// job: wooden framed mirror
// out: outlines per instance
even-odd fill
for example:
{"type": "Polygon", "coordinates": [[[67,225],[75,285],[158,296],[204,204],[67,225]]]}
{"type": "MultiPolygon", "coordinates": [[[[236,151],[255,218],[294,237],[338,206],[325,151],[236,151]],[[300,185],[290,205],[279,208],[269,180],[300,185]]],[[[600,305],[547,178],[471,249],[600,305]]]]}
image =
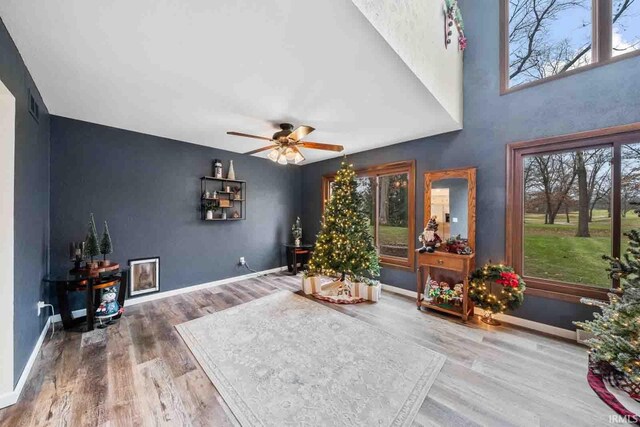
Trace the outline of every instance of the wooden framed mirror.
{"type": "Polygon", "coordinates": [[[458,235],[468,240],[468,244],[475,253],[476,209],[476,168],[470,167],[426,172],[424,176],[424,192],[424,224],[425,228],[431,217],[436,216],[438,225],[439,234],[443,241],[458,235]]]}

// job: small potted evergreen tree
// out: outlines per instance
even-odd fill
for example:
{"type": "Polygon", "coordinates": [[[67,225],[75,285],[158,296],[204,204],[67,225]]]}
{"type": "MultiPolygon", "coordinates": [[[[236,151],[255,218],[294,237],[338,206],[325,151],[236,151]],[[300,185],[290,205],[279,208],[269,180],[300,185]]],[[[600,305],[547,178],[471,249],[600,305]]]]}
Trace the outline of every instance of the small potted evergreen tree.
{"type": "Polygon", "coordinates": [[[101,261],[101,265],[106,267],[110,265],[112,262],[105,257],[113,252],[112,243],[109,231],[107,222],[105,220],[104,225],[104,230],[101,238],[100,245],[100,252],[103,256],[103,260],[101,261]]]}
{"type": "Polygon", "coordinates": [[[93,212],[90,215],[90,220],[88,226],[88,233],[85,242],[85,248],[86,254],[90,259],[90,261],[87,261],[86,266],[89,269],[94,269],[98,268],[98,263],[94,261],[94,257],[99,256],[100,254],[100,250],[93,212]]]}

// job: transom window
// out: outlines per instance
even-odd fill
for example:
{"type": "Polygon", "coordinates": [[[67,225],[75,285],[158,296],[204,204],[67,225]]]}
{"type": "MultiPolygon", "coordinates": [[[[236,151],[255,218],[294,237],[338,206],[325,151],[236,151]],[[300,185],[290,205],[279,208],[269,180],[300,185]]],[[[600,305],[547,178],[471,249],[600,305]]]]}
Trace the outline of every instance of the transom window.
{"type": "Polygon", "coordinates": [[[640,53],[640,0],[501,0],[502,90],[506,91],[513,87],[527,86],[535,82],[563,75],[595,65],[602,64],[634,54],[640,53]]]}
{"type": "MultiPolygon", "coordinates": [[[[388,266],[413,269],[414,262],[415,186],[415,161],[407,161],[380,165],[356,171],[358,178],[358,191],[362,196],[364,209],[370,221],[371,232],[374,237],[380,255],[381,263],[388,266]]],[[[323,211],[324,203],[331,197],[331,185],[335,175],[325,175],[323,179],[323,211]]]]}
{"type": "Polygon", "coordinates": [[[605,297],[608,290],[619,285],[606,271],[609,264],[602,256],[619,257],[628,248],[628,239],[623,234],[640,226],[640,219],[634,210],[640,208],[640,124],[510,145],[508,167],[507,259],[524,276],[529,288],[541,295],[554,297],[583,296],[598,298],[605,297]]]}

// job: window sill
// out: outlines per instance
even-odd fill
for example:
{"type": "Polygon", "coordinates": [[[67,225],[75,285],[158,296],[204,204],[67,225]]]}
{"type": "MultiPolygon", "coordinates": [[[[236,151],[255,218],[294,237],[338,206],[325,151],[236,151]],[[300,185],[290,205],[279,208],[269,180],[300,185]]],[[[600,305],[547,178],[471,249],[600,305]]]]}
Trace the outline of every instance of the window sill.
{"type": "Polygon", "coordinates": [[[607,301],[608,299],[607,294],[612,290],[608,288],[600,288],[584,285],[577,285],[566,283],[555,282],[537,278],[523,276],[527,288],[524,295],[532,295],[574,303],[580,303],[580,299],[584,297],[607,301]]]}
{"type": "Polygon", "coordinates": [[[409,271],[414,272],[414,263],[410,260],[399,258],[380,256],[380,263],[382,267],[395,269],[409,271]]]}

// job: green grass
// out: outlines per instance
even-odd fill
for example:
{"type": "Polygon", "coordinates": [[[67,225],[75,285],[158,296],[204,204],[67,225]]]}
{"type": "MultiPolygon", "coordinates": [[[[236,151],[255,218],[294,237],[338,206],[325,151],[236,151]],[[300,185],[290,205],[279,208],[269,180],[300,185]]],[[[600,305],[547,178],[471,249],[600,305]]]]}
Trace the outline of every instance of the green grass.
{"type": "MultiPolygon", "coordinates": [[[[608,264],[602,259],[602,255],[611,253],[611,221],[605,210],[595,210],[594,219],[589,225],[591,238],[575,238],[578,218],[576,211],[569,214],[570,223],[566,223],[566,217],[563,213],[556,218],[556,225],[544,224],[544,214],[526,214],[524,243],[525,247],[525,274],[529,276],[603,287],[609,287],[610,283],[606,271],[608,264]]],[[[381,246],[407,246],[409,236],[407,227],[381,226],[379,232],[379,238],[381,246]]],[[[640,218],[631,212],[622,221],[623,233],[633,228],[640,228],[640,218]]],[[[623,238],[622,251],[626,250],[628,239],[623,238]]]]}
{"type": "MultiPolygon", "coordinates": [[[[603,287],[610,287],[610,281],[605,270],[608,265],[606,261],[602,259],[602,255],[611,253],[611,221],[605,210],[594,211],[593,221],[589,225],[591,237],[585,238],[575,237],[577,226],[577,212],[570,213],[569,217],[570,222],[566,224],[566,217],[563,213],[556,218],[556,224],[544,224],[544,214],[525,214],[525,226],[524,247],[525,259],[524,272],[528,276],[603,287]]],[[[640,227],[640,218],[630,212],[622,221],[623,232],[640,227]]],[[[622,243],[622,252],[626,249],[628,243],[625,237],[622,243]]]]}
{"type": "Polygon", "coordinates": [[[379,241],[381,245],[400,246],[408,246],[408,231],[408,227],[398,227],[381,225],[379,229],[379,241]]]}

